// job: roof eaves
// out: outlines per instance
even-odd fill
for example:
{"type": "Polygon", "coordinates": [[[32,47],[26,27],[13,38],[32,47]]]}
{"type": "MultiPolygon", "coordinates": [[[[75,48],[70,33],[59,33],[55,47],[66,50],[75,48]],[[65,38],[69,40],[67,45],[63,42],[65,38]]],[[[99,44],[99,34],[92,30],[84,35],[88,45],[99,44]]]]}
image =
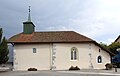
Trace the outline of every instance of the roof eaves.
{"type": "Polygon", "coordinates": [[[12,41],[8,41],[8,43],[34,43],[32,44],[37,43],[91,43],[95,41],[56,41],[44,42],[18,42],[12,41]]]}
{"type": "Polygon", "coordinates": [[[95,41],[93,42],[102,49],[109,53],[109,54],[114,56],[115,54],[110,51],[107,49],[103,47],[95,41]]]}

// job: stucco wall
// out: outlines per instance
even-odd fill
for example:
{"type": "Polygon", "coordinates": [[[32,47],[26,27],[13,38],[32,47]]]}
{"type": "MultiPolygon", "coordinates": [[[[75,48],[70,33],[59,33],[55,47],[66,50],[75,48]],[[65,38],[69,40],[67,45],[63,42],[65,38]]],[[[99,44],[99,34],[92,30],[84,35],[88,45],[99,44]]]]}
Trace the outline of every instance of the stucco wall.
{"type": "Polygon", "coordinates": [[[82,69],[92,69],[90,68],[97,69],[102,69],[106,67],[104,65],[109,62],[110,62],[110,58],[109,54],[102,50],[101,51],[99,54],[99,47],[95,45],[92,43],[81,43],[83,44],[75,43],[68,43],[70,44],[65,43],[67,44],[63,43],[65,44],[59,43],[59,44],[57,43],[53,44],[57,46],[54,48],[56,48],[55,52],[56,50],[56,58],[54,63],[56,67],[55,71],[56,70],[68,70],[70,66],[77,66],[81,68],[82,69]],[[76,47],[78,50],[78,58],[77,60],[73,60],[69,59],[71,58],[71,49],[72,47],[76,47]],[[97,63],[97,56],[100,55],[102,56],[102,63],[97,63]],[[91,52],[91,56],[90,58],[90,54],[91,52]]]}
{"type": "Polygon", "coordinates": [[[32,45],[24,44],[18,45],[18,44],[14,46],[14,66],[15,70],[26,70],[31,67],[32,68],[37,68],[39,70],[50,70],[52,67],[52,70],[67,70],[71,67],[69,66],[77,66],[81,68],[79,69],[92,69],[90,68],[97,69],[101,69],[105,68],[105,64],[108,63],[110,63],[110,57],[108,53],[104,51],[99,47],[97,46],[93,43],[54,43],[52,44],[30,44],[32,45]],[[78,50],[78,56],[77,60],[71,60],[71,49],[72,47],[76,47],[78,50]],[[102,56],[102,63],[97,63],[97,58],[99,55],[102,56]],[[37,53],[33,53],[33,48],[35,48],[37,49],[37,53]],[[100,48],[100,53],[99,51],[100,48]]]}
{"type": "Polygon", "coordinates": [[[39,70],[50,70],[50,61],[51,63],[50,59],[51,61],[50,56],[50,45],[48,44],[41,44],[27,45],[24,44],[20,45],[16,44],[18,45],[15,45],[14,50],[15,48],[14,53],[15,51],[14,56],[15,54],[14,61],[14,66],[15,70],[27,70],[29,68],[37,68],[39,70]],[[36,53],[33,53],[33,48],[36,48],[36,53]]]}
{"type": "Polygon", "coordinates": [[[105,68],[105,64],[108,63],[110,63],[110,55],[99,47],[95,45],[91,45],[93,46],[92,51],[93,49],[93,55],[92,53],[93,57],[92,61],[95,69],[104,69],[105,68]],[[102,57],[102,63],[97,63],[97,57],[100,56],[102,57]],[[100,53],[99,51],[100,48],[100,53]]]}

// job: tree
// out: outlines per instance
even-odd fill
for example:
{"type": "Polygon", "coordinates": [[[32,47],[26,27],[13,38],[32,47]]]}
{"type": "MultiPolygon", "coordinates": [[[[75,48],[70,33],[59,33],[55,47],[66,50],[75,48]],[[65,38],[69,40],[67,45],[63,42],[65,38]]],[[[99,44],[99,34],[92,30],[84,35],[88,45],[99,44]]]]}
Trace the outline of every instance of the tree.
{"type": "Polygon", "coordinates": [[[3,31],[2,33],[2,28],[0,28],[0,42],[1,44],[2,35],[3,31]]]}
{"type": "Polygon", "coordinates": [[[118,42],[113,42],[113,43],[109,45],[102,43],[100,43],[101,46],[106,49],[110,51],[114,54],[118,54],[118,53],[117,49],[120,48],[120,43],[118,42]]]}
{"type": "Polygon", "coordinates": [[[3,64],[7,62],[9,58],[8,57],[8,52],[9,54],[8,48],[7,41],[5,37],[4,36],[2,40],[2,35],[3,31],[2,33],[2,28],[0,28],[0,64],[3,64]]]}
{"type": "Polygon", "coordinates": [[[109,49],[107,44],[100,42],[100,45],[104,48],[108,50],[109,49]]]}
{"type": "Polygon", "coordinates": [[[108,46],[109,50],[115,54],[119,54],[118,53],[117,49],[120,48],[120,43],[118,42],[114,42],[108,46]]]}

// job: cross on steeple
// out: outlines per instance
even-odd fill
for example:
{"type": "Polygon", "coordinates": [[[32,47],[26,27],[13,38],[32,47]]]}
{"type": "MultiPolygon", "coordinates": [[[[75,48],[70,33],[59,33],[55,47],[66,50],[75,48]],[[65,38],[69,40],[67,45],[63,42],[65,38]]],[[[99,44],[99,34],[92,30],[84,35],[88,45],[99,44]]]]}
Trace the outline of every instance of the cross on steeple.
{"type": "Polygon", "coordinates": [[[29,6],[28,13],[29,13],[28,16],[28,20],[25,22],[23,22],[23,33],[26,34],[33,34],[31,33],[35,32],[35,26],[31,20],[30,11],[31,13],[30,7],[32,6],[29,6]]]}
{"type": "Polygon", "coordinates": [[[30,8],[32,6],[29,6],[29,13],[31,11],[30,8]]]}
{"type": "Polygon", "coordinates": [[[28,22],[31,22],[31,18],[30,13],[31,9],[30,8],[32,6],[29,6],[29,12],[28,18],[28,22]]]}

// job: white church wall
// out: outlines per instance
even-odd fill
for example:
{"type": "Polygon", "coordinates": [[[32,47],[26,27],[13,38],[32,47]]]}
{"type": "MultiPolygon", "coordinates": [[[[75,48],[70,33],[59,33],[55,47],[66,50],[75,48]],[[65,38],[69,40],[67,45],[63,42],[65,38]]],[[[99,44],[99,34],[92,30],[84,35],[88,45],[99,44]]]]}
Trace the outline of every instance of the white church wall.
{"type": "Polygon", "coordinates": [[[105,64],[107,63],[111,63],[110,60],[110,56],[108,52],[107,54],[107,52],[103,50],[99,47],[95,45],[94,44],[92,49],[93,51],[93,57],[92,61],[94,66],[94,69],[105,69],[105,64]],[[97,57],[100,56],[102,57],[102,63],[98,63],[97,57]]]}
{"type": "Polygon", "coordinates": [[[81,69],[103,69],[105,64],[110,62],[110,58],[109,54],[101,49],[99,53],[99,49],[101,48],[92,43],[52,43],[54,44],[50,43],[52,44],[19,44],[15,44],[14,49],[14,70],[27,70],[29,68],[37,68],[39,70],[67,70],[72,66],[77,66],[81,69]],[[77,60],[71,60],[71,49],[72,47],[76,47],[78,52],[77,60]],[[102,63],[97,63],[97,58],[99,55],[102,56],[102,63]],[[36,53],[33,53],[33,48],[36,48],[36,53]]]}
{"type": "Polygon", "coordinates": [[[27,70],[29,68],[35,68],[39,70],[50,70],[50,45],[48,44],[37,44],[31,45],[33,44],[29,45],[31,44],[27,45],[29,44],[24,45],[26,44],[20,44],[22,45],[18,44],[20,45],[15,45],[14,49],[15,47],[14,53],[15,51],[14,56],[14,69],[17,70],[27,70]],[[33,48],[36,48],[36,53],[33,53],[33,48]]]}
{"type": "Polygon", "coordinates": [[[59,44],[55,43],[57,44],[53,44],[56,45],[56,60],[55,64],[56,66],[56,70],[67,70],[72,66],[77,66],[81,68],[89,68],[89,63],[88,48],[88,44],[84,44],[83,42],[83,44],[77,43],[57,43],[59,44]],[[76,47],[78,50],[78,59],[76,60],[71,60],[71,49],[72,47],[76,47]]]}
{"type": "Polygon", "coordinates": [[[67,70],[71,67],[69,66],[77,66],[81,68],[79,69],[101,69],[105,68],[105,64],[109,62],[110,62],[110,57],[108,53],[102,50],[101,49],[101,53],[99,53],[99,47],[94,45],[93,43],[81,43],[83,44],[77,43],[56,43],[53,45],[56,45],[56,56],[55,63],[54,63],[56,68],[54,69],[57,70],[67,70]],[[71,60],[71,49],[72,47],[76,47],[78,50],[78,59],[76,60],[71,60]],[[98,55],[101,55],[103,59],[101,64],[99,64],[97,63],[97,59],[98,55]]]}

